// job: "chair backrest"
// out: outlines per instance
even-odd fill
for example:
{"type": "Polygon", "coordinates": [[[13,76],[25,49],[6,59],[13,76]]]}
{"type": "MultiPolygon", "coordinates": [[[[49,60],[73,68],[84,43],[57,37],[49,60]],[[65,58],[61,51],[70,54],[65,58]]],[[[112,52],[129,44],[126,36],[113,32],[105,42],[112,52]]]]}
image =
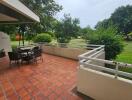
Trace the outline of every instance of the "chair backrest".
{"type": "Polygon", "coordinates": [[[20,57],[19,53],[15,52],[8,52],[9,59],[12,60],[19,60],[20,58],[20,57]]]}
{"type": "Polygon", "coordinates": [[[41,47],[37,46],[36,46],[32,49],[37,50],[41,47]]]}
{"type": "Polygon", "coordinates": [[[33,50],[34,54],[35,57],[39,57],[42,56],[42,51],[39,47],[39,49],[35,49],[33,50]]]}

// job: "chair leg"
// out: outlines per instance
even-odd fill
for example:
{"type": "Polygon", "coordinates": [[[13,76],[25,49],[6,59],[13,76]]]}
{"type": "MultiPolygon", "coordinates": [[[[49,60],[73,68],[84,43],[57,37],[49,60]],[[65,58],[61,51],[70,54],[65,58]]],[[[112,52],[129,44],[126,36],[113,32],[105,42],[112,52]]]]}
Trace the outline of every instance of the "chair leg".
{"type": "Polygon", "coordinates": [[[23,60],[21,60],[21,64],[23,64],[23,60]]]}
{"type": "Polygon", "coordinates": [[[12,64],[10,60],[9,64],[10,68],[12,64]]]}
{"type": "Polygon", "coordinates": [[[21,63],[19,61],[21,60],[18,60],[18,65],[19,67],[21,63]]]}
{"type": "Polygon", "coordinates": [[[43,63],[43,57],[41,55],[41,59],[43,63]]]}
{"type": "Polygon", "coordinates": [[[33,60],[37,65],[37,59],[35,58],[33,60]]]}
{"type": "Polygon", "coordinates": [[[17,61],[15,59],[15,64],[17,64],[17,61]]]}

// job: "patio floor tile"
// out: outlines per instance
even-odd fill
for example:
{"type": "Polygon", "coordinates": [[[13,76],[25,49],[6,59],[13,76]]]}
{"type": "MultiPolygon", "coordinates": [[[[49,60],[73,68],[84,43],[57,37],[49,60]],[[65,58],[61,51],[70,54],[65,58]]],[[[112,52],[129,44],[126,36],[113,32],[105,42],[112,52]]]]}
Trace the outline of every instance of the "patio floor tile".
{"type": "MultiPolygon", "coordinates": [[[[74,60],[64,58],[46,54],[44,54],[43,57],[44,61],[42,62],[40,61],[36,64],[24,64],[20,66],[11,65],[13,66],[9,68],[1,71],[0,74],[0,100],[84,100],[83,97],[81,97],[72,91],[72,89],[76,87],[76,83],[77,79],[76,74],[77,76],[77,70],[78,62],[74,60]]],[[[0,61],[0,66],[5,67],[5,68],[8,66],[9,62],[8,58],[4,58],[4,59],[1,63],[0,61]]],[[[89,100],[91,99],[86,99],[89,100]]]]}

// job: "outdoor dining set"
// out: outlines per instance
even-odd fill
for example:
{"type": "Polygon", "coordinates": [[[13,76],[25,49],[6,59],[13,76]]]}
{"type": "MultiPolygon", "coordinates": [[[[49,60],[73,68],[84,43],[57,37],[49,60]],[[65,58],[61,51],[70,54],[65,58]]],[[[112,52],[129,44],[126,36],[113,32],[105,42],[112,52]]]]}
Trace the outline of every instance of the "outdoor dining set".
{"type": "Polygon", "coordinates": [[[38,46],[37,46],[31,45],[33,46],[24,46],[18,47],[12,50],[12,52],[8,52],[8,54],[10,61],[10,65],[14,62],[17,64],[21,64],[19,63],[23,64],[24,62],[28,63],[32,63],[30,62],[35,63],[33,62],[37,63],[38,60],[42,60],[43,61],[42,53],[42,49],[38,46]]]}

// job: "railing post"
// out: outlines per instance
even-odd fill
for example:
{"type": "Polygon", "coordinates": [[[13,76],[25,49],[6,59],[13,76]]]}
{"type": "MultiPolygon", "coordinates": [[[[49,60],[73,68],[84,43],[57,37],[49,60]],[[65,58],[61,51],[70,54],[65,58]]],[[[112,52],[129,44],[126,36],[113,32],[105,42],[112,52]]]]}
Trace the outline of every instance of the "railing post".
{"type": "Polygon", "coordinates": [[[120,64],[116,63],[115,75],[116,80],[118,77],[118,75],[119,65],[120,64]]]}
{"type": "Polygon", "coordinates": [[[80,66],[81,64],[81,62],[82,58],[78,56],[79,64],[80,66]]]}

